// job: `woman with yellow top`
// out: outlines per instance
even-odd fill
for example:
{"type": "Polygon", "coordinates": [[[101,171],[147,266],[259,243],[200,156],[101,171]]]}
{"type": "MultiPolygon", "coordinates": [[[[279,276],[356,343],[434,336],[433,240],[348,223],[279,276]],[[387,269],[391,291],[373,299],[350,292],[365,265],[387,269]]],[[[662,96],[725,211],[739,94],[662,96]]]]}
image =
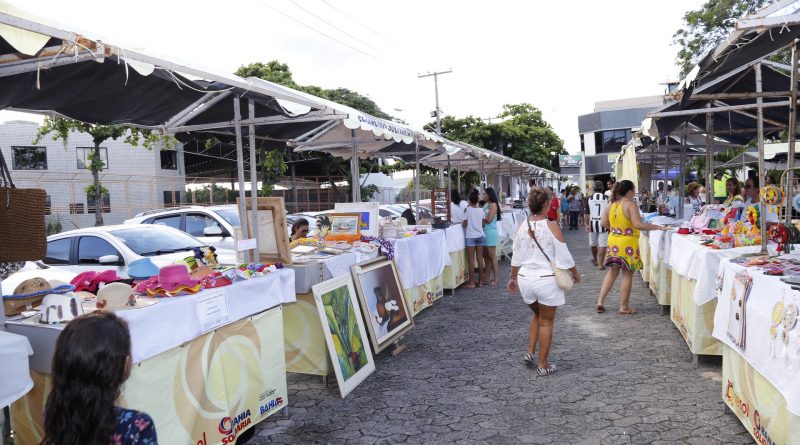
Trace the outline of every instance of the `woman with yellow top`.
{"type": "Polygon", "coordinates": [[[634,271],[643,268],[639,250],[639,230],[666,230],[661,226],[643,222],[639,210],[634,201],[635,187],[631,181],[623,180],[616,183],[612,193],[612,202],[604,211],[601,222],[603,226],[609,229],[607,255],[605,263],[607,270],[600,292],[597,304],[597,313],[605,312],[604,301],[614,284],[621,269],[623,274],[620,292],[620,305],[619,314],[627,315],[635,314],[636,310],[629,306],[629,302],[634,271]]]}
{"type": "Polygon", "coordinates": [[[741,185],[738,179],[734,178],[728,178],[726,182],[726,189],[727,199],[723,203],[724,208],[729,208],[744,207],[744,199],[742,196],[742,192],[741,185]]]}

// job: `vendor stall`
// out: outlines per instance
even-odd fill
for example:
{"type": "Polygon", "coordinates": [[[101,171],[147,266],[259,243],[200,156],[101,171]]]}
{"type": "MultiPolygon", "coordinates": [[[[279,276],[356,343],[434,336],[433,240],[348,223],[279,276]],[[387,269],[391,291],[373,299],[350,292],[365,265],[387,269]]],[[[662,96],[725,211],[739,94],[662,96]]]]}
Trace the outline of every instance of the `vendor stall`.
{"type": "Polygon", "coordinates": [[[760,266],[747,266],[751,263],[760,263],[760,259],[742,259],[748,262],[724,260],[720,263],[716,289],[718,297],[714,319],[713,335],[722,345],[723,364],[722,373],[722,399],[759,443],[799,444],[800,440],[796,433],[800,428],[800,379],[796,378],[800,365],[800,326],[797,319],[800,294],[777,276],[768,276],[763,273],[773,267],[786,267],[797,268],[800,263],[795,255],[779,258],[780,263],[770,263],[760,266]]]}
{"type": "MultiPolygon", "coordinates": [[[[282,304],[294,301],[294,271],[280,270],[258,277],[190,295],[159,299],[157,304],[137,309],[116,312],[129,323],[134,367],[123,389],[122,406],[149,413],[157,426],[159,439],[165,443],[220,443],[226,439],[231,440],[263,419],[288,406],[283,345],[281,338],[283,331],[282,304]],[[239,419],[235,425],[231,425],[231,418],[239,419]]],[[[56,341],[65,324],[40,324],[37,316],[7,321],[7,330],[29,338],[34,352],[31,362],[34,390],[12,405],[12,424],[20,443],[40,443],[42,436],[42,410],[49,391],[51,363],[56,341]]]]}

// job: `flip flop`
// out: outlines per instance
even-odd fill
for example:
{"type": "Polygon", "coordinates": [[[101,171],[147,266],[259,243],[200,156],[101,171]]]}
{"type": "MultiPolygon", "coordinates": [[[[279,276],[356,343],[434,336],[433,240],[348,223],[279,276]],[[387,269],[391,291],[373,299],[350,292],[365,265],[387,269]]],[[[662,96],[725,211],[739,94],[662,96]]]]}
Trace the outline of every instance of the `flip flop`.
{"type": "Polygon", "coordinates": [[[596,308],[597,313],[604,313],[606,311],[604,306],[602,305],[597,305],[596,308]]]}
{"type": "Polygon", "coordinates": [[[619,314],[622,315],[632,315],[637,313],[637,310],[632,308],[630,308],[626,311],[619,311],[619,314]]]}
{"type": "Polygon", "coordinates": [[[598,264],[597,260],[593,258],[591,261],[594,266],[598,266],[598,264]]]}

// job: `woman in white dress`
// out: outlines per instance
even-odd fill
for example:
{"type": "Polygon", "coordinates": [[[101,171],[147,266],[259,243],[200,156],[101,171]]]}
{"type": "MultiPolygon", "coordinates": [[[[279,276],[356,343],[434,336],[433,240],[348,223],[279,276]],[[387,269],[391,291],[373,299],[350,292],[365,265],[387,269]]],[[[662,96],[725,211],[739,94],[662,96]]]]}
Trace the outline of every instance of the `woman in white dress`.
{"type": "Polygon", "coordinates": [[[556,221],[548,221],[546,214],[549,202],[548,194],[544,189],[534,188],[529,192],[528,203],[531,215],[526,222],[520,226],[514,239],[511,274],[508,284],[508,290],[512,293],[520,292],[523,300],[533,312],[529,330],[529,347],[523,361],[530,366],[536,365],[538,375],[549,375],[556,371],[556,365],[548,362],[553,332],[553,323],[557,307],[565,303],[564,291],[557,285],[550,261],[553,260],[558,268],[570,270],[574,282],[580,282],[580,277],[573,259],[565,243],[563,234],[556,221]],[[537,362],[534,358],[537,343],[539,347],[539,357],[537,362]]]}

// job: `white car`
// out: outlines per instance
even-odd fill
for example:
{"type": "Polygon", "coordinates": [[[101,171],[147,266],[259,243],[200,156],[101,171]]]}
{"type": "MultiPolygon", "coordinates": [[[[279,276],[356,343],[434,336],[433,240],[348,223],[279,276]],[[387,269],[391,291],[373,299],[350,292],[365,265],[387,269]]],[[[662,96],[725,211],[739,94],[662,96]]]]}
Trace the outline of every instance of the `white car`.
{"type": "Polygon", "coordinates": [[[196,238],[206,245],[213,246],[218,249],[234,249],[233,227],[240,227],[239,211],[236,205],[207,206],[191,206],[168,209],[155,210],[141,213],[130,219],[126,220],[123,224],[148,224],[171,227],[183,231],[196,238]]]}
{"type": "MultiPolygon", "coordinates": [[[[127,277],[127,265],[136,260],[146,257],[150,258],[156,266],[161,267],[174,263],[193,254],[193,248],[205,246],[201,241],[179,230],[159,225],[114,225],[73,230],[48,237],[47,253],[44,259],[37,263],[70,271],[77,274],[86,271],[115,270],[119,276],[127,277]]],[[[219,264],[236,264],[235,251],[216,248],[219,264]]],[[[31,269],[30,265],[24,269],[31,269]]]]}

